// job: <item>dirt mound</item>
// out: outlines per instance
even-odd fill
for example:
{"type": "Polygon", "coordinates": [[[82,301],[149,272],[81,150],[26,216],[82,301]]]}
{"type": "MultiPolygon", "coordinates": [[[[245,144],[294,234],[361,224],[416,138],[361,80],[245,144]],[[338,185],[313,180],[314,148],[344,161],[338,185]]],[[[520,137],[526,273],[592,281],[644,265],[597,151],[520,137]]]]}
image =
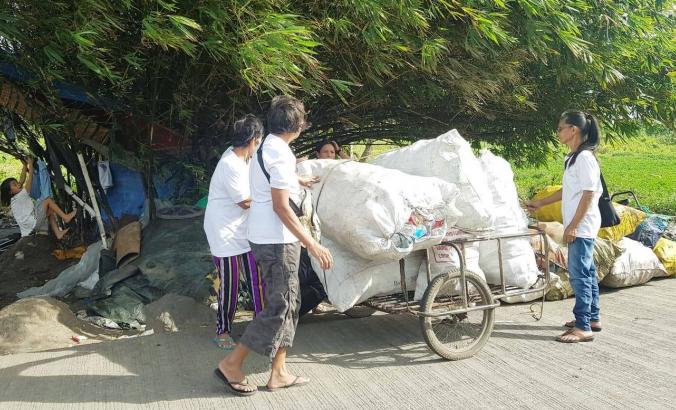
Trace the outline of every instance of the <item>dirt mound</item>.
{"type": "Polygon", "coordinates": [[[70,338],[75,335],[82,335],[88,337],[81,344],[99,340],[113,339],[121,334],[120,332],[108,331],[79,320],[76,317],[66,304],[48,297],[22,299],[0,310],[0,355],[7,354],[64,348],[78,344],[70,338]]]}
{"type": "Polygon", "coordinates": [[[212,326],[215,322],[215,312],[205,305],[200,304],[193,299],[189,297],[173,294],[167,294],[158,300],[145,306],[144,310],[148,328],[152,328],[155,333],[166,332],[174,332],[196,327],[201,326],[212,326]]]}

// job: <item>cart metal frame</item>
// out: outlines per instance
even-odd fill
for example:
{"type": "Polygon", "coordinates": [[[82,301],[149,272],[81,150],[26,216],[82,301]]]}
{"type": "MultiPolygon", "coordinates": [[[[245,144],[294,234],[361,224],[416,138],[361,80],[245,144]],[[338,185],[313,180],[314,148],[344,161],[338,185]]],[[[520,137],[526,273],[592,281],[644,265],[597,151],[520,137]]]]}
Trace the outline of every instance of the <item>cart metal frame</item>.
{"type": "MultiPolygon", "coordinates": [[[[420,318],[438,318],[466,314],[470,312],[493,310],[501,305],[500,300],[509,297],[526,295],[536,293],[542,293],[542,297],[539,302],[539,313],[534,308],[538,301],[531,304],[530,309],[536,322],[541,319],[543,315],[545,297],[550,281],[549,262],[549,244],[544,230],[534,226],[529,226],[528,231],[498,235],[487,233],[481,234],[465,232],[441,242],[440,245],[448,245],[458,253],[460,264],[459,272],[460,286],[459,295],[452,296],[436,299],[432,302],[438,307],[453,304],[457,306],[459,297],[461,304],[460,308],[442,310],[437,312],[425,312],[420,308],[425,299],[413,302],[411,292],[407,287],[405,277],[405,259],[399,260],[401,283],[401,293],[391,295],[374,297],[367,300],[361,304],[376,310],[392,314],[407,313],[420,318]],[[489,303],[476,306],[470,301],[467,290],[467,275],[465,255],[465,245],[482,241],[496,241],[501,283],[495,286],[487,286],[490,291],[491,299],[489,303]],[[543,258],[544,272],[540,270],[539,278],[543,279],[540,285],[528,289],[524,289],[507,286],[503,266],[503,245],[507,240],[521,238],[529,239],[534,236],[540,236],[540,249],[536,251],[537,256],[543,258]]],[[[430,250],[428,247],[425,260],[428,283],[428,290],[435,278],[432,278],[430,262],[430,250]]],[[[450,279],[458,278],[458,272],[445,274],[450,279]]],[[[441,356],[442,354],[435,350],[428,341],[429,347],[441,356]]],[[[492,323],[488,331],[493,332],[492,323]]]]}

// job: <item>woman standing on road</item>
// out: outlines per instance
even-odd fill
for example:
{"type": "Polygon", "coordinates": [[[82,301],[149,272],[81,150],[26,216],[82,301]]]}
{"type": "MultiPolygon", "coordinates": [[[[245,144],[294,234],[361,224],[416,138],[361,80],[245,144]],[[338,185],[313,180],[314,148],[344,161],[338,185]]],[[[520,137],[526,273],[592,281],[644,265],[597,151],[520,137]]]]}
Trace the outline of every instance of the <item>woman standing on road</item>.
{"type": "Polygon", "coordinates": [[[221,349],[232,350],[236,345],[231,336],[231,328],[237,307],[240,273],[244,273],[250,290],[255,315],[263,309],[263,298],[265,286],[260,276],[247,239],[247,220],[251,199],[249,183],[249,164],[263,136],[263,125],[256,116],[249,114],[234,124],[234,133],[231,147],[222,156],[212,176],[209,189],[208,201],[204,221],[204,228],[209,244],[214,264],[218,270],[220,281],[218,293],[217,336],[214,340],[221,349]]]}
{"type": "Polygon", "coordinates": [[[576,302],[573,311],[576,320],[564,323],[569,329],[557,337],[558,341],[566,343],[589,342],[594,340],[593,332],[601,330],[598,282],[593,257],[594,241],[601,226],[601,216],[598,203],[603,190],[600,178],[600,168],[594,153],[599,143],[600,131],[598,122],[594,116],[578,111],[566,111],[561,116],[557,130],[559,141],[569,147],[570,152],[564,160],[563,189],[542,200],[527,202],[528,209],[534,211],[547,204],[562,201],[562,208],[564,231],[564,240],[568,245],[568,266],[571,285],[575,293],[576,302]]]}

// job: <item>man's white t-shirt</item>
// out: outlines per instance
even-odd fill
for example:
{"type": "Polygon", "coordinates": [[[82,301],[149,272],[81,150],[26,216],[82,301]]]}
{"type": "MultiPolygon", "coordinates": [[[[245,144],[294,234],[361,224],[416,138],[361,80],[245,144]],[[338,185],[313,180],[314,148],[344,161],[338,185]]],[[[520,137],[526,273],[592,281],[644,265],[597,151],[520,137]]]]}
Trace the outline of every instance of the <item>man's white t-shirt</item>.
{"type": "Polygon", "coordinates": [[[296,159],[288,144],[284,140],[273,134],[269,134],[263,142],[262,156],[265,167],[270,176],[270,183],[266,178],[258,162],[256,153],[252,159],[252,164],[250,170],[250,179],[252,198],[248,227],[248,240],[253,243],[260,244],[296,243],[298,239],[284,225],[273,209],[271,193],[271,188],[288,190],[290,199],[298,204],[300,189],[296,172],[296,159]]]}
{"type": "Polygon", "coordinates": [[[577,211],[578,206],[584,191],[592,191],[594,194],[591,205],[588,211],[581,220],[576,231],[576,236],[583,238],[596,238],[601,225],[601,216],[598,204],[599,199],[603,191],[600,179],[600,169],[597,161],[592,152],[585,150],[579,153],[574,164],[567,167],[564,172],[563,179],[562,204],[563,224],[565,228],[571,223],[577,211]]]}
{"type": "Polygon", "coordinates": [[[21,234],[22,237],[27,236],[32,232],[36,225],[35,206],[32,199],[26,189],[22,187],[21,191],[12,197],[10,203],[12,214],[20,228],[21,234]]]}
{"type": "Polygon", "coordinates": [[[207,206],[204,219],[204,228],[209,244],[212,255],[218,257],[230,257],[248,252],[250,248],[246,235],[248,210],[243,209],[237,204],[250,198],[249,179],[249,164],[237,156],[232,149],[228,149],[222,156],[217,165],[210,182],[207,206]]]}

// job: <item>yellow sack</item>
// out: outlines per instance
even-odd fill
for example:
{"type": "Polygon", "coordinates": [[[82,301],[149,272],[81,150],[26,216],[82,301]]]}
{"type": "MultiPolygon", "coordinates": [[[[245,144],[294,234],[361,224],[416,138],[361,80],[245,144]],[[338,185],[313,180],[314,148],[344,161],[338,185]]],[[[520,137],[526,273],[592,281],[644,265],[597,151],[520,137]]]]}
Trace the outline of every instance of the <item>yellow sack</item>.
{"type": "Polygon", "coordinates": [[[615,241],[617,241],[628,235],[632,234],[648,215],[644,212],[634,208],[614,203],[612,203],[620,219],[620,224],[610,227],[600,229],[598,237],[615,241]]]}
{"type": "Polygon", "coordinates": [[[669,276],[676,275],[676,242],[669,240],[665,238],[660,238],[656,244],[653,250],[662,264],[663,264],[669,276]]]}
{"type": "MultiPolygon", "coordinates": [[[[533,215],[538,221],[545,222],[557,222],[562,223],[562,218],[561,201],[557,201],[557,202],[544,206],[537,210],[533,215]]],[[[549,186],[540,191],[535,195],[533,196],[532,200],[537,200],[545,198],[563,188],[561,185],[555,185],[553,186],[549,186]]]]}

